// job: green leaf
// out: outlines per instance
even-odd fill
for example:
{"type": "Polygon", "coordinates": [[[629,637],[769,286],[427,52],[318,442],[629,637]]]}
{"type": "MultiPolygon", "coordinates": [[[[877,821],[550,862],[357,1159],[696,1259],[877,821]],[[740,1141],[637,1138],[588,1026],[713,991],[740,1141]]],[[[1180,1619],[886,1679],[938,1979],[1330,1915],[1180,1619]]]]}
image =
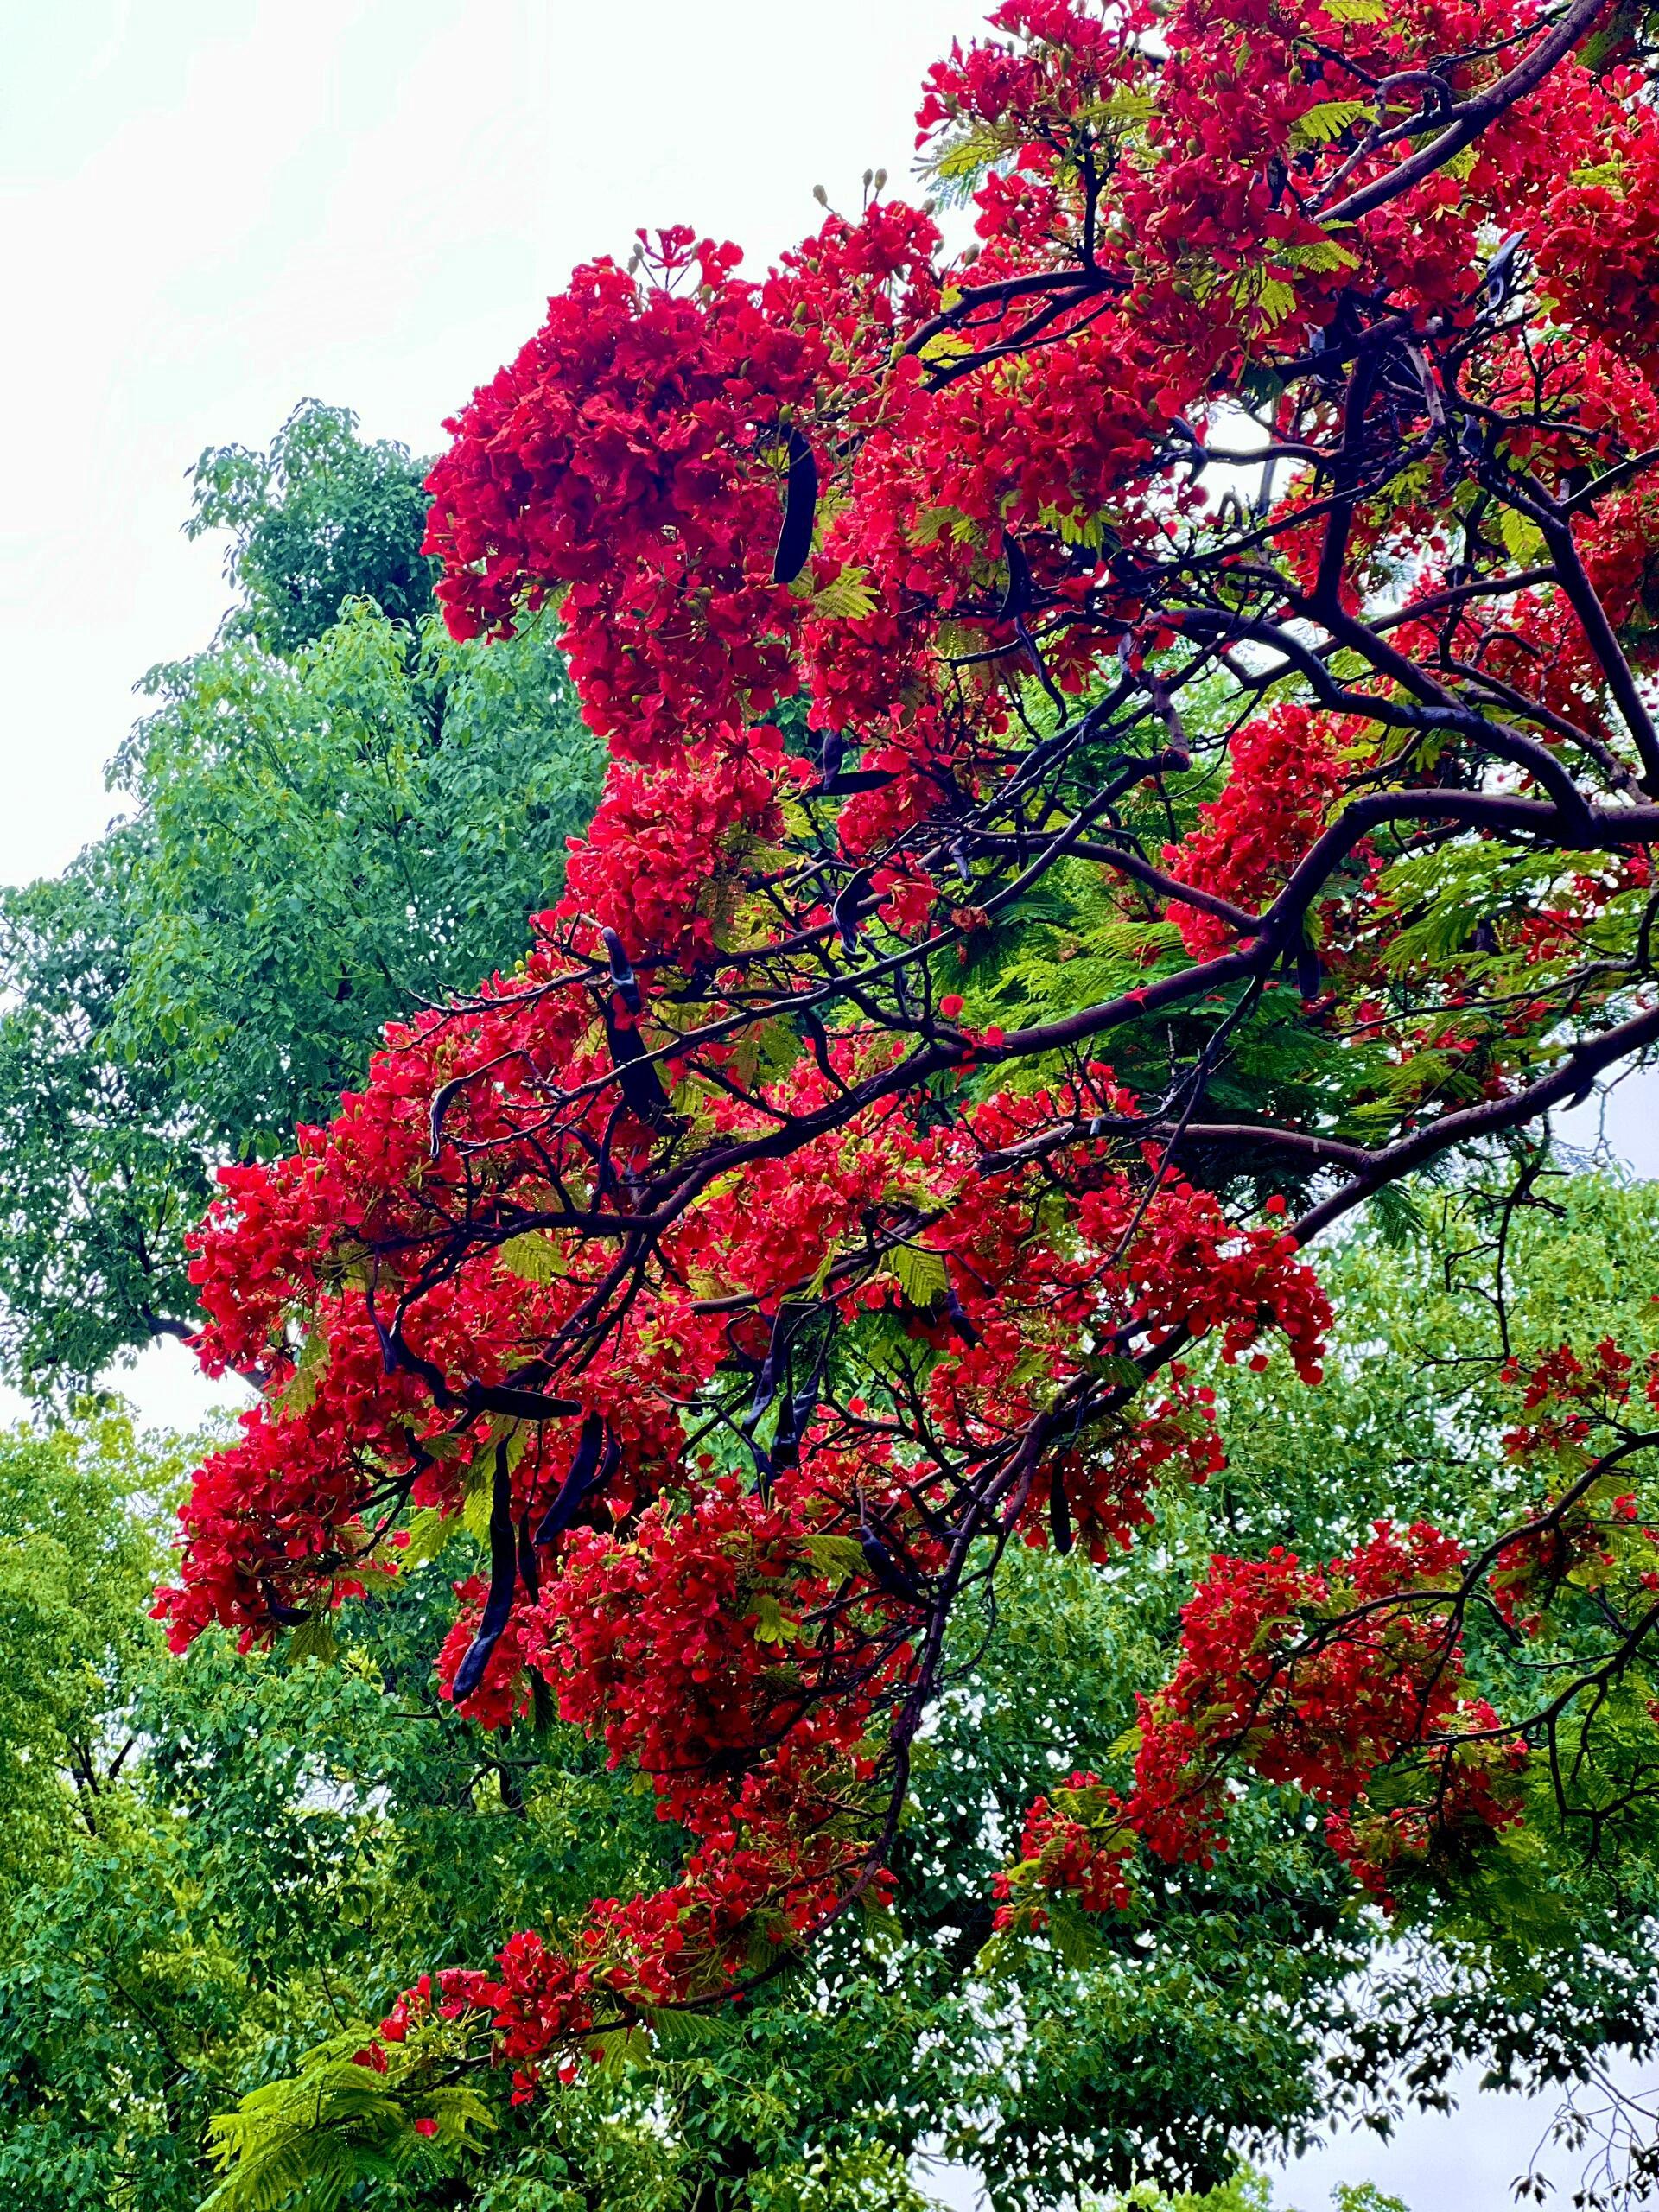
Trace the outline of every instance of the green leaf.
{"type": "Polygon", "coordinates": [[[497,1256],[502,1265],[524,1281],[539,1284],[554,1281],[563,1274],[565,1269],[555,1240],[547,1231],[525,1231],[507,1240],[498,1248],[497,1256]]]}
{"type": "Polygon", "coordinates": [[[1506,550],[1517,567],[1526,569],[1538,565],[1543,561],[1547,550],[1541,531],[1532,520],[1516,508],[1505,506],[1499,509],[1497,522],[1498,533],[1506,550]]]}
{"type": "Polygon", "coordinates": [[[763,1592],[753,1598],[751,1609],[755,1618],[755,1631],[758,1641],[774,1643],[791,1643],[801,1635],[801,1626],[798,1621],[783,1612],[778,1598],[773,1593],[763,1592]]]}
{"type": "Polygon", "coordinates": [[[329,1344],[326,1330],[319,1323],[307,1334],[289,1379],[275,1401],[285,1416],[297,1420],[310,1409],[329,1361],[329,1344]]]}
{"type": "Polygon", "coordinates": [[[884,1270],[895,1278],[909,1303],[919,1308],[927,1309],[945,1297],[950,1286],[947,1265],[944,1256],[931,1250],[902,1243],[891,1249],[884,1257],[884,1270]]]}
{"type": "Polygon", "coordinates": [[[1351,99],[1319,102],[1306,110],[1291,124],[1290,140],[1294,146],[1306,147],[1323,145],[1335,139],[1362,118],[1368,118],[1370,111],[1366,101],[1351,99]]]}
{"type": "Polygon", "coordinates": [[[877,604],[877,595],[868,582],[867,570],[849,566],[813,594],[811,603],[814,614],[836,620],[861,620],[870,616],[877,604]]]}
{"type": "Polygon", "coordinates": [[[858,1574],[864,1570],[863,1553],[856,1538],[830,1534],[814,1534],[804,1538],[804,1547],[815,1572],[828,1580],[839,1581],[858,1574]]]}
{"type": "Polygon", "coordinates": [[[316,1616],[296,1626],[290,1633],[287,1642],[286,1655],[289,1665],[296,1665],[308,1659],[315,1659],[324,1664],[333,1664],[339,1656],[339,1643],[331,1621],[327,1616],[316,1616]]]}
{"type": "Polygon", "coordinates": [[[801,1039],[790,1023],[779,1018],[772,1018],[756,1023],[745,1031],[733,1052],[730,1066],[739,1083],[747,1087],[778,1079],[792,1066],[803,1050],[801,1039]]]}
{"type": "Polygon", "coordinates": [[[432,1507],[416,1510],[407,1526],[408,1542],[396,1554],[400,1570],[408,1573],[435,1558],[464,1526],[460,1517],[452,1514],[447,1515],[432,1507]]]}

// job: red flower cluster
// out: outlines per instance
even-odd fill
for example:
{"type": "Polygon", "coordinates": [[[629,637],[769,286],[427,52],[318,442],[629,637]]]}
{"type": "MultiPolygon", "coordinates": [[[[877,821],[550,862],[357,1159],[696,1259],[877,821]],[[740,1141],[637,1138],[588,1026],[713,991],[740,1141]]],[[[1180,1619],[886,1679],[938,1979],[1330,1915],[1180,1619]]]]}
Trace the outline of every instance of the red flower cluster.
{"type": "MultiPolygon", "coordinates": [[[[1632,77],[1594,66],[1521,0],[1332,0],[1290,16],[1260,0],[1013,0],[930,74],[918,121],[923,169],[972,205],[975,255],[949,256],[931,213],[876,194],[752,279],[732,249],[677,228],[578,270],[532,340],[462,411],[429,481],[440,599],[459,637],[556,615],[587,719],[613,753],[602,803],[522,970],[390,1033],[363,1089],[281,1163],[230,1168],[194,1247],[205,1363],[254,1376],[265,1402],[196,1478],[178,1581],[157,1602],[178,1646],[217,1622],[253,1642],[340,1603],[466,1524],[489,1540],[438,1662],[444,1693],[481,1726],[510,1726],[538,1692],[644,1775],[696,1845],[679,1880],[416,1993],[406,2011],[485,2017],[520,2085],[656,2005],[728,1999],[756,1942],[796,1943],[874,1885],[957,1595],[1009,1541],[1109,1555],[1149,1517],[1154,1483],[1222,1464],[1211,1401],[1177,1357],[1196,1339],[1318,1382],[1330,1312],[1278,1201],[1235,1193],[1353,1173],[1307,1219],[1357,1203],[1402,1157],[1332,1131],[1424,1141],[1472,1100],[1509,1105],[1568,1027],[1624,1018],[1629,963],[1568,975],[1583,931],[1616,932],[1651,876],[1643,842],[1659,753],[1629,661],[1659,629],[1659,510],[1626,432],[1659,429],[1643,314],[1643,194],[1659,130],[1632,77]],[[995,1012],[1008,933],[1057,881],[1084,907],[1103,882],[1108,982],[1050,1020],[995,1012]],[[1287,967],[1303,986],[1306,1126],[1214,1119],[1211,1092],[1240,1025],[1287,967]],[[1543,909],[1503,875],[1555,841],[1565,859],[1543,909]],[[1258,492],[1211,498],[1215,463],[1249,473],[1263,437],[1258,492]],[[1170,783],[1215,768],[1190,834],[1170,783]]],[[[1169,1859],[1218,1847],[1229,1758],[1313,1794],[1362,1880],[1510,1817],[1506,1745],[1469,1691],[1447,1595],[1462,1556],[1432,1529],[1386,1528],[1329,1569],[1219,1559],[1186,1612],[1181,1665],[1146,1708],[1135,1789],[1121,1804],[1080,1776],[1033,1811],[1025,1885],[1120,1906],[1134,1838],[1169,1859]]]]}
{"type": "Polygon", "coordinates": [[[1133,1839],[1110,1826],[1122,1808],[1116,1794],[1105,1789],[1093,1770],[1077,1770],[1052,1794],[1036,1798],[1025,1818],[1019,1864],[994,1878],[994,1894],[1001,1901],[994,1916],[995,1929],[1038,1933],[1047,1923],[1047,1910],[1033,1899],[1038,1891],[1074,1897],[1083,1910],[1096,1913],[1128,1910],[1133,1900],[1126,1871],[1133,1839]],[[1109,1840],[1099,1832],[1103,1815],[1109,1840]]]}
{"type": "MultiPolygon", "coordinates": [[[[1199,809],[1203,825],[1179,845],[1164,848],[1165,864],[1176,878],[1252,911],[1271,900],[1312,846],[1347,784],[1351,769],[1332,717],[1287,702],[1239,733],[1231,747],[1230,779],[1219,797],[1199,809]]],[[[1172,911],[1189,953],[1202,957],[1226,949],[1236,938],[1225,922],[1205,910],[1177,903],[1172,911]]]]}
{"type": "MultiPolygon", "coordinates": [[[[1321,1571],[1280,1548],[1258,1561],[1218,1556],[1182,1616],[1182,1658],[1167,1685],[1141,1703],[1134,1785],[1127,1797],[1100,1787],[1095,1776],[1073,1777],[1069,1818],[1057,1828],[1046,1798],[1034,1805],[1023,1857],[1036,1863],[1036,1883],[1123,1908],[1130,1900],[1126,1864],[1136,1837],[1160,1859],[1207,1864],[1225,1844],[1230,1770],[1240,1762],[1270,1782],[1292,1784],[1326,1807],[1325,1839],[1359,1880],[1387,1904],[1389,1881],[1452,1837],[1487,1834],[1520,1817],[1514,1778],[1526,1750],[1466,1683],[1460,1637],[1447,1606],[1465,1564],[1462,1548],[1424,1522],[1401,1532],[1380,1521],[1369,1541],[1321,1571]]],[[[997,1894],[1033,1881],[1028,1866],[1005,1877],[997,1894]]]]}

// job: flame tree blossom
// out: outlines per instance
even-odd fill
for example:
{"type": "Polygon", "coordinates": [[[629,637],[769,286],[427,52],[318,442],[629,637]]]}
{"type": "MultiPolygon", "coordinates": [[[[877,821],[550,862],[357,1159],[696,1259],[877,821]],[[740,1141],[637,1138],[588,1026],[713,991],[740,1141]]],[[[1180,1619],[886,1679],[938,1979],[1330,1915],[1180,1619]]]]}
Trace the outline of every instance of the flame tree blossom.
{"type": "MultiPolygon", "coordinates": [[[[458,415],[429,485],[440,596],[455,635],[499,637],[550,609],[610,774],[524,967],[390,1030],[365,1086],[276,1164],[230,1167],[194,1246],[204,1363],[256,1378],[263,1401],[197,1477],[162,1617],[181,1648],[213,1622],[259,1643],[352,1601],[468,1520],[489,1538],[437,1662],[444,1695],[486,1727],[512,1726],[541,1701],[605,1744],[689,1840],[680,1878],[412,1991],[376,2045],[479,2020],[521,2097],[671,2008],[735,2002],[855,1901],[881,1902],[918,1727],[949,1673],[951,1617],[986,1604],[1009,1542],[1119,1557],[1168,1483],[1207,1480],[1225,1461],[1193,1345],[1319,1383],[1331,1318],[1306,1249],[1377,1192],[1448,1154],[1497,1147],[1659,1038],[1653,963],[1659,327],[1647,181],[1659,155],[1649,52],[1602,0],[1011,1],[930,71],[917,120],[925,188],[969,209],[972,248],[947,250],[935,212],[874,190],[761,274],[683,226],[579,268],[538,331],[458,415]],[[1095,920],[1051,962],[1040,1019],[1001,988],[1025,942],[1083,903],[1095,920]]],[[[1039,1926],[1046,1893],[1121,1911],[1143,1864],[1224,1848],[1229,1791],[1249,1771],[1322,1807],[1331,1847],[1372,1895],[1512,1827],[1548,1716],[1497,1713],[1469,1673],[1465,1620],[1484,1589],[1525,1634],[1616,1519],[1616,1561],[1646,1540],[1570,1470],[1484,1552],[1382,1522],[1338,1560],[1217,1558],[1187,1605],[1175,1672],[1147,1692],[1128,1790],[1081,1770],[1034,1806],[1001,1902],[1007,1929],[1039,1926]]]]}

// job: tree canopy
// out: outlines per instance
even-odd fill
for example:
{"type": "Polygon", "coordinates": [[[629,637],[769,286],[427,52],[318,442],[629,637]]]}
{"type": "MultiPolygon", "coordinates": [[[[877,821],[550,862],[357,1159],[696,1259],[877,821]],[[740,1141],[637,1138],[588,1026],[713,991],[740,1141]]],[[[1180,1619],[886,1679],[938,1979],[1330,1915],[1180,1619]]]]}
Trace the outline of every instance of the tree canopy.
{"type": "MultiPolygon", "coordinates": [[[[1177,1866],[1109,1924],[1058,1906],[1044,1939],[991,1948],[991,1883],[1031,1800],[1080,1755],[1121,1773],[1138,1688],[1172,1662],[1181,1599],[1211,1551],[1301,1529],[1334,1550],[1378,1513],[1437,1515],[1472,1529],[1510,1491],[1492,1236],[1498,1192],[1451,1196],[1405,1240],[1356,1239],[1326,1271],[1345,1343],[1325,1389],[1292,1395],[1244,1366],[1211,1368],[1233,1449],[1224,1480],[1160,1492],[1140,1553],[1109,1573],[1034,1548],[1009,1561],[996,1641],[964,1643],[960,1677],[919,1751],[911,1814],[895,1851],[893,1914],[836,1926],[808,1973],[787,1972],[712,2020],[692,2014],[553,2099],[505,2104],[440,2142],[416,2134],[434,2084],[388,2074],[372,2134],[346,2135],[337,2171],[374,2204],[523,2212],[685,2211],[916,2212],[909,2158],[926,2146],[977,2166],[999,2212],[1029,2212],[1137,2185],[1236,2190],[1239,2154],[1266,2156],[1346,2112],[1395,2112],[1469,2063],[1527,2087],[1570,2082],[1609,2046],[1648,2051],[1656,2024],[1649,1853],[1590,1864],[1559,1824],[1385,1923],[1334,1867],[1294,1790],[1251,1803],[1213,1867],[1177,1866]]],[[[410,1974],[503,1942],[516,1925],[578,1923],[592,1895],[666,1879],[679,1846],[626,1772],[560,1724],[494,1734],[459,1716],[429,1671],[455,1578],[487,1553],[487,1529],[455,1522],[440,1554],[336,1619],[333,1651],[241,1653],[214,1630],[180,1664],[141,1614],[159,1560],[156,1506],[180,1466],[106,1417],[50,1440],[15,1433],[0,1449],[10,1586],[58,1592],[66,1573],[101,1629],[0,1606],[5,1675],[22,1692],[9,1741],[41,1745],[8,1795],[9,1833],[42,1839],[15,1863],[0,1996],[0,2175],[16,2200],[114,2212],[186,2212],[209,2190],[203,2138],[212,2115],[252,2092],[254,2151],[268,2154],[291,2070],[315,2113],[410,1974]]],[[[1551,1177],[1511,1229],[1511,1325],[1592,1336],[1650,1325],[1637,1282],[1659,1222],[1655,1187],[1551,1177]]]]}
{"type": "Polygon", "coordinates": [[[0,2173],[21,2202],[255,2212],[365,2203],[513,2212],[915,2212],[924,2152],[973,2161],[998,2212],[1086,2202],[1245,2212],[1262,2197],[1243,2164],[1341,2115],[1436,2100],[1462,2063],[1521,2086],[1582,2082],[1601,2052],[1654,2050],[1659,1357],[1653,1188],[1555,1172],[1550,1114],[1659,1042],[1654,619],[1659,374],[1652,26],[1591,0],[1319,0],[1287,16],[1247,0],[1014,0],[929,73],[917,122],[925,205],[867,190],[762,276],[685,228],[578,269],[519,356],[476,392],[430,471],[308,403],[263,454],[204,454],[192,528],[227,531],[236,603],[207,652],[162,670],[112,773],[131,813],[60,880],[5,895],[0,1350],[68,1423],[0,1442],[10,1943],[0,1965],[0,2173]],[[78,1392],[147,1335],[194,1331],[202,1361],[261,1394],[236,1431],[193,1446],[177,1554],[161,1569],[155,1531],[179,1463],[78,1392]]]}
{"type": "MultiPolygon", "coordinates": [[[[975,2012],[1016,2093],[1003,2193],[1211,2156],[1188,2074],[1166,2110],[1144,2042],[1133,2139],[1113,2141],[1107,2054],[1183,1897],[1197,1948],[1252,1927],[1421,1928],[1450,1964],[1446,2021],[1484,2018],[1498,2070],[1646,2033],[1643,1971],[1620,1932],[1644,1911],[1656,1739],[1649,1690],[1659,1356],[1644,1289],[1587,1336],[1516,1300],[1508,1259],[1542,1192],[1548,1114],[1656,1042],[1651,849],[1659,825],[1649,608],[1659,347],[1645,181],[1659,154],[1644,23],[1597,4],[1173,6],[1011,0],[923,88],[921,168],[973,221],[968,251],[880,182],[760,278],[683,227],[580,269],[518,358],[475,394],[430,476],[429,548],[452,633],[503,650],[554,611],[586,719],[611,750],[601,801],[523,966],[391,1028],[363,1087],[283,1159],[231,1166],[194,1248],[206,1363],[258,1379],[264,1408],[196,1473],[163,1617],[181,1651],[210,1630],[304,1650],[418,1572],[459,1522],[487,1547],[435,1656],[443,1698],[509,1743],[556,1713],[632,1776],[678,1845],[677,1872],[525,1923],[486,1960],[455,1961],[223,2125],[226,2203],[375,2156],[461,2155],[493,2082],[523,2106],[635,2062],[927,1918],[908,1853],[935,1758],[959,1722],[988,1758],[988,1689],[1041,1557],[1099,1606],[1122,1662],[1108,1738],[1052,1624],[1006,1717],[1043,1766],[956,1931],[980,1974],[1065,1975],[1086,1950],[1137,1961],[1101,2007],[975,2012]],[[1317,1245],[1408,1230],[1436,1185],[1484,1201],[1495,1268],[1440,1350],[1465,1398],[1370,1387],[1317,1245]],[[1217,1373],[1236,1366],[1356,1419],[1369,1396],[1446,1478],[1327,1512],[1323,1468],[1279,1468],[1245,1511],[1234,1485],[1251,1440],[1217,1373]],[[1254,1839],[1288,1806],[1297,1876],[1267,1904],[1249,1874],[1254,1839]],[[1206,1491],[1224,1516],[1190,1552],[1170,1534],[1206,1491]],[[1163,1637],[1132,1635],[1139,1592],[1162,1583],[1163,1637]]],[[[1336,1936],[1267,1948],[1257,2008],[1179,1980],[1182,2028],[1294,2021],[1275,1974],[1349,1969],[1336,1936]]],[[[1354,2025],[1352,2079],[1428,2032],[1408,1986],[1354,2025]]],[[[1253,2125],[1247,2083],[1215,2144],[1253,2125]]]]}

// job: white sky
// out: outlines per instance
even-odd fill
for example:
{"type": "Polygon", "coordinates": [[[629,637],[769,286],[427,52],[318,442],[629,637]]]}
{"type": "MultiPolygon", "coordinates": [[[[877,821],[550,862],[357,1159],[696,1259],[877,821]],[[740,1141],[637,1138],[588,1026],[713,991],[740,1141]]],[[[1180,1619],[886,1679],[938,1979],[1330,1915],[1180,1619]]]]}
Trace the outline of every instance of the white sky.
{"type": "MultiPolygon", "coordinates": [[[[1,880],[56,871],[110,817],[101,770],[135,714],[130,686],[149,664],[204,645],[224,605],[217,545],[184,542],[185,467],[210,442],[263,443],[302,395],[356,408],[368,432],[435,450],[443,419],[529,334],[575,262],[607,250],[626,257],[635,226],[685,219],[765,259],[813,225],[812,184],[851,207],[866,165],[907,172],[915,92],[926,62],[976,25],[977,0],[62,0],[35,9],[10,0],[0,85],[0,416],[8,425],[5,497],[0,505],[1,880]]],[[[1490,2098],[1453,2121],[1411,2123],[1392,2147],[1351,2144],[1298,2170],[1287,2195],[1317,2212],[1335,2178],[1370,2178],[1406,2196],[1414,2212],[1497,2212],[1548,2113],[1490,2098]]],[[[134,1392],[149,1419],[189,1421],[207,1402],[186,1354],[167,1344],[142,1362],[134,1392]]],[[[1653,1087],[1615,1099],[1608,1127],[1615,1147],[1659,1173],[1653,1087]]]]}

